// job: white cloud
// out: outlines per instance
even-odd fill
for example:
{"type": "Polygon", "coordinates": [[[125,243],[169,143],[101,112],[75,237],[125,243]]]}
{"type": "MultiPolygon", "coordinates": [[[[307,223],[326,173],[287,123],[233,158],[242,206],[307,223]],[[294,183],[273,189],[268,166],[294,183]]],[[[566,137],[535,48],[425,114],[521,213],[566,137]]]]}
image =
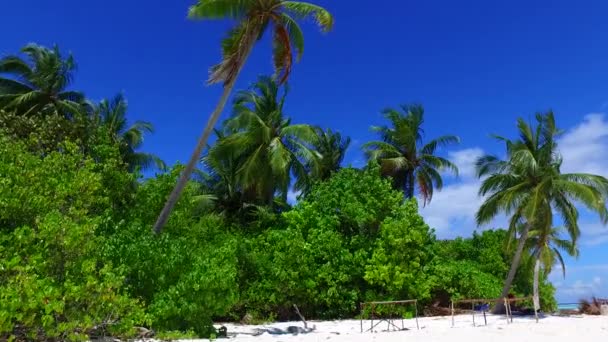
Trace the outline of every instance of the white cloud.
{"type": "Polygon", "coordinates": [[[578,270],[587,271],[608,271],[608,264],[595,264],[593,265],[588,265],[576,266],[574,269],[578,271],[578,270]]]}
{"type": "MultiPolygon", "coordinates": [[[[597,220],[593,222],[579,222],[579,226],[581,230],[581,244],[587,246],[594,246],[606,243],[608,242],[608,227],[599,222],[599,219],[595,219],[597,220]]],[[[593,218],[594,216],[589,213],[585,217],[593,218]]]]}
{"type": "Polygon", "coordinates": [[[484,155],[484,151],[480,148],[470,148],[453,152],[449,152],[449,160],[453,162],[458,167],[459,171],[459,175],[461,179],[467,179],[474,178],[476,174],[475,167],[475,163],[478,158],[484,155]]]}
{"type": "MultiPolygon", "coordinates": [[[[599,113],[593,113],[585,116],[582,122],[565,133],[558,143],[559,149],[563,157],[562,172],[592,173],[608,177],[608,158],[606,158],[606,151],[608,151],[608,122],[603,114],[599,113]]],[[[582,220],[578,223],[581,229],[581,244],[590,246],[608,243],[608,228],[601,224],[595,215],[580,207],[582,220]]]]}
{"type": "MultiPolygon", "coordinates": [[[[578,265],[575,260],[574,266],[570,265],[566,265],[566,276],[574,274],[575,275],[587,275],[591,273],[598,274],[603,274],[608,271],[608,264],[600,264],[578,265]]],[[[550,279],[556,287],[560,287],[562,284],[562,280],[564,280],[564,275],[563,270],[561,265],[557,264],[551,270],[551,274],[548,275],[550,279]]]]}
{"type": "Polygon", "coordinates": [[[602,282],[600,277],[595,277],[590,281],[577,280],[573,283],[568,285],[560,283],[556,283],[554,284],[560,293],[561,295],[570,296],[570,298],[583,298],[590,297],[596,294],[601,291],[601,286],[602,282]]]}
{"type": "MultiPolygon", "coordinates": [[[[479,187],[481,183],[475,176],[475,161],[485,153],[481,148],[470,148],[457,151],[450,152],[448,157],[459,169],[459,178],[454,178],[454,182],[445,186],[441,191],[436,191],[430,204],[421,209],[421,213],[429,225],[435,229],[439,238],[452,238],[458,236],[468,236],[476,229],[475,214],[483,200],[478,194],[479,187]]],[[[447,179],[452,177],[446,174],[447,179]]]]}
{"type": "Polygon", "coordinates": [[[477,210],[483,201],[477,194],[479,187],[479,181],[468,181],[446,186],[441,192],[436,191],[430,204],[421,209],[421,213],[429,225],[435,229],[440,238],[450,238],[458,236],[470,235],[476,226],[474,218],[477,210]]]}
{"type": "Polygon", "coordinates": [[[605,154],[608,149],[608,124],[603,114],[594,113],[585,116],[583,122],[565,133],[558,143],[559,149],[563,158],[562,172],[579,172],[590,173],[608,176],[608,159],[605,154]]]}

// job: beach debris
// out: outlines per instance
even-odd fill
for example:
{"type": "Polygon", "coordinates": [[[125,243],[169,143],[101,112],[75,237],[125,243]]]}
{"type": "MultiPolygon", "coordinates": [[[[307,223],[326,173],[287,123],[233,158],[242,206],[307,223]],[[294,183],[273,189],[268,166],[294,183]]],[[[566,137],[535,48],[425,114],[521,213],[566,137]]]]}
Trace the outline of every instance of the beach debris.
{"type": "Polygon", "coordinates": [[[138,333],[138,337],[141,338],[150,338],[154,336],[155,334],[156,333],[152,330],[148,329],[144,327],[136,327],[138,333]]]}
{"type": "Polygon", "coordinates": [[[606,305],[608,306],[608,300],[594,297],[593,296],[590,300],[582,299],[579,304],[579,311],[584,314],[591,315],[607,315],[605,307],[603,312],[602,307],[606,305]]]}
{"type": "Polygon", "coordinates": [[[226,327],[222,325],[218,330],[217,338],[227,338],[228,336],[228,332],[226,327]]]}
{"type": "Polygon", "coordinates": [[[242,318],[241,320],[241,324],[248,325],[252,323],[253,321],[253,317],[250,313],[246,313],[242,318]]]}
{"type": "Polygon", "coordinates": [[[317,328],[314,324],[310,329],[304,317],[300,312],[296,304],[293,305],[297,315],[299,316],[303,323],[304,327],[294,326],[289,326],[285,329],[275,328],[274,327],[270,328],[263,328],[255,329],[251,335],[258,336],[266,333],[272,335],[287,335],[289,334],[294,335],[305,334],[313,332],[317,328]]]}

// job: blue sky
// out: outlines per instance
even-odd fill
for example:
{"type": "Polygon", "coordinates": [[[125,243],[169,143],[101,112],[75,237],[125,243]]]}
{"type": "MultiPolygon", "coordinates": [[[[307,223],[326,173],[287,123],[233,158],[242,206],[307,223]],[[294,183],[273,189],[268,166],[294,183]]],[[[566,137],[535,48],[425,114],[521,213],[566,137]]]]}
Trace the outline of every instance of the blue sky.
{"type": "MultiPolygon", "coordinates": [[[[501,146],[489,139],[489,134],[514,135],[516,117],[532,118],[535,111],[555,110],[559,126],[567,130],[561,144],[565,169],[608,174],[608,160],[604,157],[608,142],[608,118],[602,114],[608,109],[608,47],[606,43],[608,3],[600,0],[580,2],[564,1],[397,1],[393,0],[359,1],[317,0],[336,15],[335,31],[320,35],[312,23],[305,23],[306,46],[303,61],[294,67],[286,111],[296,122],[305,122],[335,128],[352,137],[353,143],[346,162],[361,166],[360,144],[373,138],[368,126],[382,123],[381,109],[403,103],[420,102],[426,107],[426,133],[430,137],[442,134],[458,134],[463,142],[446,153],[465,170],[470,170],[472,160],[481,153],[501,153],[501,146]]],[[[0,18],[0,54],[14,53],[26,43],[57,44],[64,50],[73,52],[80,66],[73,88],[84,90],[90,98],[99,99],[124,91],[129,101],[131,119],[154,122],[156,133],[146,139],[145,150],[158,154],[169,163],[186,160],[202,127],[219,96],[221,88],[204,86],[208,67],[218,61],[220,40],[230,22],[193,22],[186,19],[186,9],[195,0],[102,1],[86,2],[71,0],[8,1],[0,18]]],[[[581,218],[583,232],[580,260],[568,260],[568,274],[565,280],[555,275],[560,301],[571,301],[590,294],[608,296],[608,228],[599,225],[595,217],[585,214],[581,218]]],[[[478,181],[465,171],[459,179],[449,179],[446,187],[423,212],[440,237],[468,235],[475,229],[472,217],[480,200],[476,195],[478,181]]],[[[245,88],[257,75],[271,72],[268,40],[264,40],[256,48],[238,82],[237,88],[245,88]]]]}

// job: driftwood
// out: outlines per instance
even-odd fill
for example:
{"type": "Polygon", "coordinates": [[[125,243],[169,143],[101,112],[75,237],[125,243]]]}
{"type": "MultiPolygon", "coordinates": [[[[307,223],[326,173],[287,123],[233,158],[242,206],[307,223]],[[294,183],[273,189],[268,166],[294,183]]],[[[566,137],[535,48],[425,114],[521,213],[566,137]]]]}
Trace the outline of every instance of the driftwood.
{"type": "Polygon", "coordinates": [[[317,328],[314,324],[311,329],[309,328],[305,318],[300,312],[296,304],[293,305],[297,315],[298,315],[304,324],[304,328],[296,326],[288,326],[287,329],[274,328],[260,329],[256,329],[252,335],[257,336],[266,333],[273,335],[282,335],[291,334],[293,335],[304,334],[312,332],[317,328]]]}
{"type": "Polygon", "coordinates": [[[295,304],[293,304],[293,306],[295,310],[296,313],[302,321],[304,326],[304,329],[308,329],[308,326],[306,321],[304,317],[300,312],[298,306],[295,304]]]}

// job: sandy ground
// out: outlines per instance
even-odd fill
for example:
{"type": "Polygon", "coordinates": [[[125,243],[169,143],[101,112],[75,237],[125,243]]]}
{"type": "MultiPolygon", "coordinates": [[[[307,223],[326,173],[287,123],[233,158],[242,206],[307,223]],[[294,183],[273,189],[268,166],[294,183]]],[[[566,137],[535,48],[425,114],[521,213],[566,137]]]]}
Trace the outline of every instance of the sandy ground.
{"type": "MultiPolygon", "coordinates": [[[[266,333],[256,336],[249,335],[260,329],[269,329],[276,328],[285,329],[289,326],[303,326],[301,322],[276,323],[264,325],[252,326],[232,324],[224,324],[228,329],[230,340],[241,342],[251,341],[264,342],[309,342],[324,341],[328,342],[349,341],[376,341],[399,342],[404,341],[487,342],[502,341],[507,342],[542,341],[558,342],[562,341],[575,342],[583,342],[608,341],[608,316],[580,316],[564,317],[550,316],[541,318],[538,324],[534,319],[522,318],[514,318],[513,323],[507,323],[505,316],[487,316],[488,324],[483,326],[483,317],[477,314],[474,328],[471,315],[456,316],[455,327],[451,327],[451,317],[439,317],[419,318],[420,329],[416,329],[416,323],[414,319],[404,320],[404,326],[410,330],[402,331],[387,331],[387,323],[384,322],[375,327],[374,332],[360,332],[361,328],[360,321],[355,320],[335,321],[310,321],[308,326],[315,325],[316,329],[313,333],[294,335],[273,335],[266,333]]],[[[370,328],[370,321],[364,321],[364,331],[370,328]]],[[[401,326],[401,321],[396,321],[397,325],[401,326]]]]}

